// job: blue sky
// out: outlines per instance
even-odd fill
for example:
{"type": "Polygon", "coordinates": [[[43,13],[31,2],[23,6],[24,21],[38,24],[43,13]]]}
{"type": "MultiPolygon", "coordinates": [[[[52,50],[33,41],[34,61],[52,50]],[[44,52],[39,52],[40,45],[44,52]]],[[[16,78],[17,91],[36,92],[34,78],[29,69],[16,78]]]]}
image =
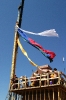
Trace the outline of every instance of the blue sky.
{"type": "MultiPolygon", "coordinates": [[[[21,28],[26,30],[29,31],[36,32],[36,33],[51,29],[55,29],[58,34],[59,34],[59,38],[55,37],[45,37],[28,34],[27,33],[28,37],[29,37],[33,39],[38,43],[44,48],[48,50],[50,50],[56,53],[56,57],[55,57],[53,62],[51,64],[48,59],[43,56],[39,51],[30,45],[26,42],[21,39],[23,38],[20,38],[20,40],[24,48],[27,52],[29,56],[32,60],[33,61],[40,66],[43,65],[47,64],[51,66],[52,68],[56,67],[59,70],[64,72],[64,69],[66,65],[66,61],[63,63],[62,59],[63,57],[66,59],[66,41],[65,43],[66,37],[66,0],[25,0],[24,7],[23,15],[22,24],[21,28]]],[[[10,76],[11,69],[12,57],[13,47],[14,37],[15,23],[17,18],[18,10],[19,9],[17,9],[21,1],[22,0],[4,0],[0,0],[0,99],[3,100],[4,100],[7,94],[9,86],[10,76]]],[[[31,65],[27,59],[22,53],[18,47],[17,61],[16,64],[16,73],[19,78],[22,74],[23,75],[31,76],[32,70],[34,71],[37,69],[31,65]]],[[[66,74],[66,71],[65,72],[66,74]]]]}

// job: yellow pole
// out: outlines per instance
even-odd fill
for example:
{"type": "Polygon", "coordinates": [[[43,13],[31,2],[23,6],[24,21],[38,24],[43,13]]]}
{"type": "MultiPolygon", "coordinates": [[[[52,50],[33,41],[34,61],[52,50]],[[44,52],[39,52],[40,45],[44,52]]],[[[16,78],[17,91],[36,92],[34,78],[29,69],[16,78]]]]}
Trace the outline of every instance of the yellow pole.
{"type": "MultiPolygon", "coordinates": [[[[16,59],[18,47],[17,40],[19,38],[17,32],[15,32],[14,44],[13,51],[12,62],[11,71],[11,75],[10,79],[11,79],[14,77],[15,71],[16,59]]],[[[11,80],[10,81],[10,86],[11,84],[11,80]]]]}
{"type": "MultiPolygon", "coordinates": [[[[13,50],[12,63],[11,70],[10,83],[10,87],[12,82],[11,80],[14,76],[15,72],[16,60],[16,59],[18,48],[17,40],[19,37],[17,30],[15,30],[14,45],[13,50]]],[[[24,2],[24,0],[22,0],[21,4],[18,9],[18,15],[16,25],[19,25],[17,26],[21,27],[22,16],[23,12],[24,2]]]]}

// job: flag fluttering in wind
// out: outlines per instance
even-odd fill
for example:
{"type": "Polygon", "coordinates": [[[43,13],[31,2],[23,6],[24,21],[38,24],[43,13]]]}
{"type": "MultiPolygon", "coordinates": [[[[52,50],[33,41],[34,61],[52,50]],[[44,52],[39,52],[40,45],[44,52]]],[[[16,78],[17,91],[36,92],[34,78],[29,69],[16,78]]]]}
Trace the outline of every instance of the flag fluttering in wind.
{"type": "Polygon", "coordinates": [[[27,58],[32,65],[36,67],[39,65],[36,64],[29,58],[27,53],[22,46],[18,38],[17,40],[18,46],[19,46],[22,52],[27,58]]]}
{"type": "Polygon", "coordinates": [[[57,55],[53,52],[48,50],[46,50],[39,44],[32,39],[27,36],[22,30],[22,29],[18,27],[17,31],[18,31],[19,34],[23,39],[36,48],[40,51],[41,51],[42,54],[50,60],[50,62],[52,62],[54,57],[57,55]]]}
{"type": "Polygon", "coordinates": [[[52,29],[48,30],[38,33],[36,33],[28,31],[21,29],[23,32],[30,34],[43,36],[52,37],[58,37],[60,36],[56,33],[55,29],[52,29]]]}

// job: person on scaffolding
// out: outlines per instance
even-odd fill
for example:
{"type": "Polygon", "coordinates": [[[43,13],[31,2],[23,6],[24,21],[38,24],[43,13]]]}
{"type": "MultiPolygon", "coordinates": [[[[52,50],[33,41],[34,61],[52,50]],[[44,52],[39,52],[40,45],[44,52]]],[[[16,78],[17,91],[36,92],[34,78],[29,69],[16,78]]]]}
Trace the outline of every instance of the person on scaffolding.
{"type": "Polygon", "coordinates": [[[13,89],[17,89],[18,87],[18,78],[15,74],[13,78],[12,77],[13,89]]]}

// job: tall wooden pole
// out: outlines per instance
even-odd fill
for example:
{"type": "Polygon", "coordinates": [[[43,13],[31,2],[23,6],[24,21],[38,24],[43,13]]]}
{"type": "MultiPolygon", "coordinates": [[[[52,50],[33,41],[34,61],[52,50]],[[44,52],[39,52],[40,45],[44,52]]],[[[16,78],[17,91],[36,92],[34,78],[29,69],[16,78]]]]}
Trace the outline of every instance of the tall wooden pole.
{"type": "MultiPolygon", "coordinates": [[[[11,74],[10,79],[12,79],[14,76],[15,72],[16,60],[16,59],[18,48],[17,40],[19,37],[17,30],[15,30],[14,45],[13,50],[12,63],[11,70],[11,74]]],[[[18,8],[18,15],[16,23],[15,27],[18,23],[19,28],[20,26],[21,28],[22,17],[24,5],[24,0],[22,0],[22,1],[19,7],[18,8]]],[[[10,81],[10,86],[11,84],[11,80],[10,81]]]]}

